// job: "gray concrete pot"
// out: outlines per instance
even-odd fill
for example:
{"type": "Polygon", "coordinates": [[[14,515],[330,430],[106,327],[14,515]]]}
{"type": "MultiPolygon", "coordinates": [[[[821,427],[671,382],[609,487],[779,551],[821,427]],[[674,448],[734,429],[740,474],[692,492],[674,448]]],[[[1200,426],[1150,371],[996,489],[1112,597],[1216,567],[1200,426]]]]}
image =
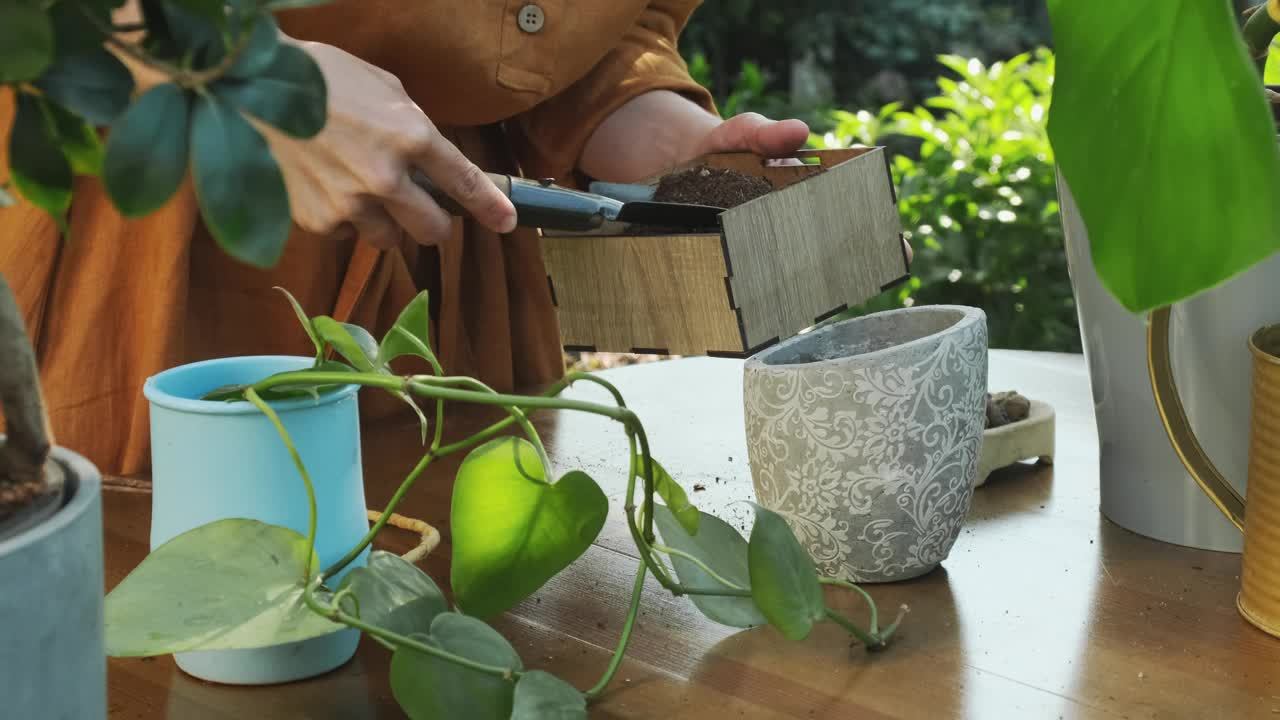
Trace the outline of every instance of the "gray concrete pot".
{"type": "Polygon", "coordinates": [[[744,369],[744,398],[748,454],[758,502],[784,516],[824,575],[861,583],[903,580],[929,573],[947,557],[969,510],[983,435],[987,381],[987,332],[985,312],[972,307],[930,306],[900,309],[836,323],[786,341],[748,360],[744,369]]]}
{"type": "Polygon", "coordinates": [[[104,580],[100,474],[84,457],[57,447],[53,455],[66,474],[66,494],[63,506],[47,519],[0,542],[0,576],[5,584],[0,592],[0,717],[48,720],[98,720],[106,717],[106,663],[103,632],[104,580]]]}

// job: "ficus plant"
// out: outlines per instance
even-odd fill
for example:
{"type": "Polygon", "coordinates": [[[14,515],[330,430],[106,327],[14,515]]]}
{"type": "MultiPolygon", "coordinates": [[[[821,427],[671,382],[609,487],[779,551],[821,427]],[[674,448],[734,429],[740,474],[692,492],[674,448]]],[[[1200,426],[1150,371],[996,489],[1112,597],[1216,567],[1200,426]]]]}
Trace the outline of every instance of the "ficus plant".
{"type": "Polygon", "coordinates": [[[202,219],[220,246],[235,258],[258,267],[271,267],[281,255],[292,225],[285,181],[265,139],[249,118],[296,138],[311,138],[325,126],[327,93],[323,75],[311,57],[299,48],[281,41],[272,10],[321,3],[303,0],[141,0],[142,24],[114,25],[113,13],[125,0],[5,0],[0,3],[0,84],[15,94],[15,118],[7,138],[9,153],[8,179],[0,175],[0,206],[15,202],[14,193],[50,213],[64,230],[75,176],[99,177],[114,207],[125,217],[143,217],[165,205],[190,174],[202,219]],[[142,90],[122,58],[163,80],[142,90]],[[100,129],[110,128],[104,142],[100,129]]]}
{"type": "Polygon", "coordinates": [[[310,369],[274,374],[250,385],[217,388],[203,399],[253,404],[272,422],[297,466],[297,502],[310,505],[308,533],[244,518],[223,519],[188,531],[153,550],[106,598],[106,644],[111,656],[150,656],[200,650],[247,649],[314,638],[351,627],[368,634],[392,653],[390,683],[395,700],[413,718],[521,719],[546,717],[585,718],[587,702],[602,695],[620,666],[638,616],[646,576],[651,573],[668,593],[687,597],[711,621],[740,628],[770,625],[790,640],[804,640],[818,623],[834,622],[871,652],[886,648],[907,608],[882,628],[874,600],[858,586],[821,575],[781,515],[757,505],[748,539],[720,518],[695,508],[685,491],[652,455],[645,430],[616,387],[597,374],[571,373],[539,395],[501,395],[474,378],[444,375],[429,342],[427,294],[417,295],[380,342],[364,329],[323,316],[309,317],[290,295],[289,299],[317,353],[310,369]],[[514,607],[583,555],[604,527],[610,504],[597,482],[579,469],[551,479],[548,457],[530,415],[551,409],[595,414],[615,421],[629,440],[629,467],[623,512],[640,561],[618,644],[595,686],[580,691],[545,671],[526,671],[515,648],[485,621],[514,607]],[[323,568],[315,554],[317,504],[309,472],[271,401],[319,395],[352,384],[422,400],[435,409],[433,420],[423,417],[422,453],[366,536],[337,562],[323,568]],[[403,556],[377,549],[337,581],[333,580],[367,549],[428,466],[444,456],[466,452],[455,477],[450,511],[452,603],[432,578],[403,556]],[[468,437],[445,443],[444,402],[501,407],[507,417],[468,437]],[[859,593],[868,606],[867,626],[858,624],[825,603],[824,584],[859,593]],[[407,354],[427,361],[433,374],[402,376],[391,371],[390,362],[407,354]],[[575,382],[598,384],[609,403],[560,397],[575,382]]]}

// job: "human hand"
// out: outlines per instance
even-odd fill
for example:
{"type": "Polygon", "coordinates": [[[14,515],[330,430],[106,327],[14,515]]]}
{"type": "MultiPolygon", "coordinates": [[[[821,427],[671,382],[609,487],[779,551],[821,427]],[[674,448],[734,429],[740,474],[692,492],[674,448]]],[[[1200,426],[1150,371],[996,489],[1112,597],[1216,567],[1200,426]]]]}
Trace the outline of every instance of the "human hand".
{"type": "Polygon", "coordinates": [[[484,173],[447,140],[405,92],[398,78],[334,46],[282,37],[282,41],[296,44],[315,60],[326,80],[329,109],[325,127],[317,136],[304,140],[290,137],[254,120],[255,126],[265,135],[284,176],[294,220],[305,231],[324,236],[354,231],[360,239],[382,249],[393,247],[402,231],[424,246],[438,243],[452,230],[452,217],[411,180],[410,168],[418,168],[435,186],[457,201],[470,216],[494,232],[511,232],[516,226],[516,210],[509,200],[484,173]]]}
{"type": "Polygon", "coordinates": [[[784,158],[803,148],[809,137],[809,128],[803,121],[792,119],[775,121],[753,112],[732,116],[716,125],[696,144],[686,162],[708,154],[726,152],[750,152],[765,158],[784,158]]]}

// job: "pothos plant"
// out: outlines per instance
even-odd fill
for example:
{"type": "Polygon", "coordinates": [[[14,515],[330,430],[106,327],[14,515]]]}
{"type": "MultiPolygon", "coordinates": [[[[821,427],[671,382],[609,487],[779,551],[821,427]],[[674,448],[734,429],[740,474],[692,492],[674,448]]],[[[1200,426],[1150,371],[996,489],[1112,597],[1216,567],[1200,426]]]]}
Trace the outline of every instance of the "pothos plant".
{"type": "Polygon", "coordinates": [[[1047,128],[1060,171],[1068,182],[1088,230],[1093,261],[1104,285],[1125,308],[1139,313],[1178,302],[1232,278],[1280,249],[1280,205],[1269,198],[1280,185],[1280,163],[1273,109],[1277,96],[1264,86],[1261,73],[1280,24],[1280,0],[1255,4],[1239,18],[1229,0],[1048,0],[1056,55],[1056,75],[1047,128]]]}
{"type": "Polygon", "coordinates": [[[218,388],[204,399],[251,403],[270,419],[297,466],[298,501],[311,507],[308,534],[247,519],[226,519],[192,529],[157,548],[106,597],[107,652],[115,656],[147,656],[190,651],[254,648],[317,637],[351,627],[364,632],[392,652],[390,682],[394,697],[411,718],[586,718],[586,703],[604,692],[620,666],[637,618],[648,573],[674,596],[687,596],[707,618],[735,628],[771,625],[790,640],[804,640],[819,622],[834,622],[872,652],[886,648],[906,610],[882,628],[874,600],[856,585],[821,576],[782,517],[758,505],[747,540],[725,521],[692,506],[685,491],[652,455],[645,430],[616,387],[598,375],[573,372],[538,396],[498,394],[474,378],[445,376],[429,344],[427,294],[412,300],[380,342],[364,329],[323,316],[309,317],[289,298],[317,353],[312,368],[273,375],[250,385],[218,388]],[[511,644],[485,622],[521,602],[581,556],[601,532],[610,509],[604,492],[588,474],[576,469],[552,481],[550,461],[529,415],[551,409],[589,413],[615,420],[629,441],[629,467],[623,512],[640,561],[619,642],[595,686],[581,691],[544,671],[527,671],[511,644]],[[434,402],[434,420],[422,420],[424,450],[366,536],[332,566],[322,568],[316,555],[316,498],[308,470],[271,404],[273,400],[319,395],[352,384],[434,402]],[[376,550],[338,582],[332,580],[367,549],[428,466],[444,456],[467,452],[456,474],[450,511],[452,607],[432,578],[402,556],[376,550]],[[508,417],[464,439],[444,443],[444,401],[501,407],[508,417]],[[839,586],[860,594],[868,604],[868,624],[863,627],[825,604],[823,585],[839,586]],[[574,381],[600,385],[612,402],[598,403],[560,397],[574,381]],[[400,376],[388,364],[407,354],[427,360],[434,374],[400,376]]]}

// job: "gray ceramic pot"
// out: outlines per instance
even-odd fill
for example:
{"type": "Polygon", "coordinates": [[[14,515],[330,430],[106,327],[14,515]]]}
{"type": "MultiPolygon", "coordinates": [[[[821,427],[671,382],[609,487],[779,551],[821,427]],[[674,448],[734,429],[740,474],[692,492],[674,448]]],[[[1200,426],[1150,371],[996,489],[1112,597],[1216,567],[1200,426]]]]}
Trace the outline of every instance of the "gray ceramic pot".
{"type": "Polygon", "coordinates": [[[106,717],[106,664],[103,629],[103,555],[100,474],[83,456],[55,447],[52,458],[61,465],[66,479],[65,503],[52,516],[0,543],[0,577],[5,581],[0,596],[0,717],[51,720],[100,720],[106,717]]]}
{"type": "Polygon", "coordinates": [[[749,461],[759,503],[785,517],[823,574],[853,582],[884,582],[921,576],[935,568],[949,555],[970,506],[984,427],[988,340],[985,315],[980,309],[955,306],[928,306],[900,309],[836,323],[786,341],[747,360],[744,372],[744,399],[749,461]]]}

